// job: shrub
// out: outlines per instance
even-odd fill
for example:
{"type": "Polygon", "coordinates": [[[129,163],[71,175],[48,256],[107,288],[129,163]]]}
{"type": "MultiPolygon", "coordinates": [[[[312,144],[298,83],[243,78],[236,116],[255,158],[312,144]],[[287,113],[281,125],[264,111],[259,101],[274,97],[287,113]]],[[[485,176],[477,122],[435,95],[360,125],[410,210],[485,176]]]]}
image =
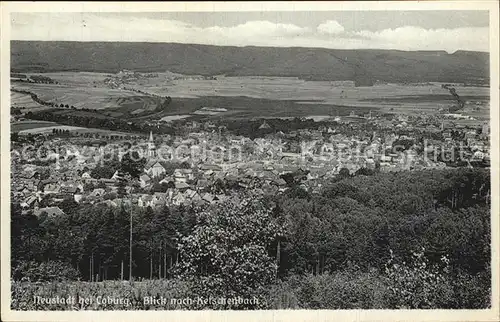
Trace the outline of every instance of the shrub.
{"type": "Polygon", "coordinates": [[[199,214],[198,222],[191,235],[182,238],[179,247],[181,262],[179,266],[180,277],[190,283],[193,292],[202,298],[235,298],[240,297],[253,302],[249,303],[212,303],[208,305],[202,303],[200,308],[235,309],[262,308],[266,305],[260,295],[265,294],[267,286],[273,283],[276,277],[277,269],[274,258],[270,257],[267,252],[267,248],[275,239],[280,230],[270,210],[265,208],[263,203],[246,196],[240,201],[236,199],[220,205],[199,214]]]}
{"type": "Polygon", "coordinates": [[[385,294],[387,287],[385,281],[377,270],[365,271],[360,271],[353,269],[348,269],[331,274],[314,275],[310,274],[305,276],[293,276],[288,282],[297,298],[300,308],[307,309],[381,309],[386,307],[385,298],[385,294]]]}
{"type": "Polygon", "coordinates": [[[442,263],[441,267],[429,264],[429,260],[424,256],[424,249],[418,252],[414,252],[410,263],[403,262],[402,264],[397,263],[391,249],[391,256],[386,265],[386,273],[388,278],[389,288],[389,302],[392,307],[400,309],[419,309],[442,308],[450,308],[453,298],[453,292],[452,279],[450,274],[448,257],[444,256],[441,259],[442,263]]]}

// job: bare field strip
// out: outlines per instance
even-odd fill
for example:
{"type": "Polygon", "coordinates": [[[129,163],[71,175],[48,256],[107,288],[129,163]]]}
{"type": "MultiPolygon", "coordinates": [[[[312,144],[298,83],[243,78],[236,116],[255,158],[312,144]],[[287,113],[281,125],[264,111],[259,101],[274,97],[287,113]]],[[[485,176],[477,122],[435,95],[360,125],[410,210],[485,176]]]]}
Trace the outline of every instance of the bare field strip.
{"type": "Polygon", "coordinates": [[[44,121],[30,120],[31,121],[27,121],[15,122],[11,124],[11,131],[16,132],[47,127],[59,125],[57,123],[53,122],[44,121]]]}

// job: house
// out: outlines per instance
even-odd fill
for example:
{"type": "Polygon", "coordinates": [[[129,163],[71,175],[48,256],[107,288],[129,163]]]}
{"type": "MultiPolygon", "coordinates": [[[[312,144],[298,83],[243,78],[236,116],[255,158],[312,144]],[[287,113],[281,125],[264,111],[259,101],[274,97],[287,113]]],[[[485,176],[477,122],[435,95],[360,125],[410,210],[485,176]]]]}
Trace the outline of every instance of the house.
{"type": "Polygon", "coordinates": [[[34,214],[34,215],[39,216],[44,213],[47,214],[48,217],[53,217],[61,215],[64,215],[64,212],[58,207],[44,207],[46,208],[41,208],[35,209],[34,214]]]}
{"type": "Polygon", "coordinates": [[[140,196],[138,200],[138,206],[141,207],[152,207],[153,201],[153,197],[150,195],[144,194],[140,196]]]}
{"type": "Polygon", "coordinates": [[[101,178],[101,179],[97,180],[101,183],[105,183],[104,184],[109,187],[110,186],[114,186],[117,182],[116,180],[112,179],[101,178]]]}
{"type": "Polygon", "coordinates": [[[198,205],[203,204],[204,202],[201,197],[199,193],[195,192],[193,193],[195,194],[191,194],[190,197],[192,202],[198,205]]]}
{"type": "Polygon", "coordinates": [[[217,173],[222,171],[222,169],[220,166],[213,164],[203,164],[199,166],[199,170],[203,172],[207,175],[209,175],[213,173],[217,173]]]}
{"type": "Polygon", "coordinates": [[[285,180],[281,178],[278,178],[274,180],[273,183],[279,186],[284,186],[286,185],[286,181],[285,180]]]}
{"type": "Polygon", "coordinates": [[[89,172],[84,172],[81,177],[83,179],[90,179],[92,178],[89,172]]]}
{"type": "Polygon", "coordinates": [[[476,151],[476,153],[475,151],[472,157],[472,160],[479,161],[484,159],[485,158],[485,154],[484,153],[480,151],[476,151]]]}
{"type": "Polygon", "coordinates": [[[149,175],[153,177],[153,178],[158,177],[166,173],[166,169],[164,167],[160,162],[156,162],[152,167],[148,169],[149,175]]]}
{"type": "Polygon", "coordinates": [[[24,186],[22,186],[21,194],[25,196],[27,195],[31,192],[28,187],[24,186]]]}
{"type": "Polygon", "coordinates": [[[65,187],[61,187],[61,192],[70,194],[74,194],[78,192],[78,188],[74,186],[63,186],[65,187]]]}
{"type": "Polygon", "coordinates": [[[261,179],[269,181],[273,181],[279,178],[277,174],[271,171],[267,170],[265,170],[258,175],[261,179]]]}
{"type": "Polygon", "coordinates": [[[103,204],[109,207],[117,208],[115,207],[119,206],[114,202],[110,200],[104,200],[104,201],[97,203],[99,204],[103,204]]]}
{"type": "Polygon", "coordinates": [[[175,183],[181,183],[181,182],[185,183],[189,180],[193,180],[194,179],[194,175],[193,174],[192,169],[175,169],[173,175],[175,183]]]}
{"type": "Polygon", "coordinates": [[[141,188],[143,188],[147,186],[151,183],[151,179],[148,175],[144,174],[145,175],[141,175],[139,179],[140,184],[141,188]]]}
{"type": "Polygon", "coordinates": [[[83,195],[81,194],[74,194],[74,198],[75,202],[80,203],[82,201],[83,197],[83,195]]]}
{"type": "Polygon", "coordinates": [[[259,127],[259,129],[271,129],[271,127],[264,119],[264,121],[259,127]]]}
{"type": "Polygon", "coordinates": [[[120,179],[120,175],[118,170],[116,170],[112,177],[110,178],[114,180],[118,180],[120,179]]]}
{"type": "Polygon", "coordinates": [[[69,192],[73,191],[72,187],[73,188],[77,191],[81,191],[85,190],[82,188],[84,188],[82,184],[74,181],[66,181],[61,183],[61,190],[64,192],[69,192]]]}
{"type": "Polygon", "coordinates": [[[197,194],[197,192],[193,190],[188,188],[184,193],[185,198],[188,199],[193,199],[197,194]]]}
{"type": "Polygon", "coordinates": [[[179,205],[184,204],[185,200],[186,200],[183,194],[181,193],[177,193],[172,199],[172,203],[175,205],[179,205]]]}
{"type": "Polygon", "coordinates": [[[43,188],[44,193],[47,194],[55,194],[60,192],[61,188],[58,184],[54,183],[47,183],[43,188]]]}
{"type": "Polygon", "coordinates": [[[92,191],[91,195],[96,197],[103,196],[105,194],[105,190],[102,188],[96,188],[92,191]]]}
{"type": "Polygon", "coordinates": [[[381,155],[380,156],[380,161],[383,162],[390,162],[392,160],[391,156],[381,155]]]}
{"type": "Polygon", "coordinates": [[[203,200],[209,203],[213,203],[217,200],[216,199],[213,195],[209,193],[205,193],[202,197],[202,201],[203,200]]]}
{"type": "Polygon", "coordinates": [[[149,204],[152,208],[157,208],[166,205],[167,198],[165,193],[162,194],[158,193],[154,193],[156,194],[152,196],[150,201],[149,204]]]}
{"type": "Polygon", "coordinates": [[[204,179],[199,179],[196,184],[196,188],[198,191],[202,191],[208,188],[209,184],[209,181],[204,179]]]}
{"type": "Polygon", "coordinates": [[[243,173],[243,176],[246,177],[253,177],[257,176],[257,172],[253,169],[249,168],[250,169],[246,169],[243,173]]]}
{"type": "Polygon", "coordinates": [[[187,183],[183,182],[176,182],[175,184],[175,188],[179,190],[184,190],[189,188],[190,187],[187,183]]]}
{"type": "Polygon", "coordinates": [[[120,198],[116,198],[112,200],[117,206],[118,207],[126,206],[128,207],[129,205],[130,207],[133,202],[133,201],[127,198],[127,199],[120,198]]]}
{"type": "Polygon", "coordinates": [[[226,169],[226,176],[238,176],[239,172],[238,168],[234,167],[226,169]]]}
{"type": "Polygon", "coordinates": [[[154,192],[154,195],[152,195],[158,199],[162,199],[166,200],[168,198],[168,194],[165,192],[154,192]]]}
{"type": "Polygon", "coordinates": [[[38,199],[36,196],[29,196],[25,201],[21,203],[21,207],[25,208],[29,208],[33,207],[36,203],[38,199]]]}
{"type": "Polygon", "coordinates": [[[143,206],[144,208],[144,201],[143,201],[141,196],[140,195],[137,201],[137,205],[142,208],[143,206]]]}
{"type": "Polygon", "coordinates": [[[161,181],[158,182],[161,184],[169,184],[169,183],[174,181],[173,177],[169,176],[165,176],[161,181]]]}
{"type": "Polygon", "coordinates": [[[40,173],[38,171],[34,170],[28,170],[23,173],[22,177],[26,179],[39,179],[40,177],[40,173]]]}

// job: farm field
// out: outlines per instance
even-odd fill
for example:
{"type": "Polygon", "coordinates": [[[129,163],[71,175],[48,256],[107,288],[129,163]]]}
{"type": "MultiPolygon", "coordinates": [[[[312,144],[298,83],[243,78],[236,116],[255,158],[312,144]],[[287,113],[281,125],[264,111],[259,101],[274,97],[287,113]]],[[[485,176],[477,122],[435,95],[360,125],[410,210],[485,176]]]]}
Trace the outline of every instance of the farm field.
{"type": "MultiPolygon", "coordinates": [[[[252,118],[271,117],[275,118],[286,117],[304,117],[312,115],[319,115],[319,116],[340,114],[338,115],[348,115],[352,110],[356,113],[364,113],[370,110],[363,107],[355,106],[344,106],[329,104],[304,104],[300,102],[291,100],[276,100],[256,98],[244,96],[206,96],[197,98],[179,98],[173,99],[167,110],[162,113],[163,117],[166,115],[184,115],[188,113],[197,117],[222,118],[252,118]],[[218,113],[214,115],[199,114],[195,113],[203,107],[214,107],[227,109],[227,111],[218,113]]],[[[379,110],[374,105],[370,108],[374,111],[379,110]]]]}
{"type": "Polygon", "coordinates": [[[57,126],[58,124],[54,122],[44,121],[32,120],[28,120],[30,121],[21,121],[13,123],[11,123],[11,131],[17,132],[41,128],[57,126]]]}
{"type": "Polygon", "coordinates": [[[166,116],[161,119],[163,121],[168,122],[183,119],[191,117],[191,115],[173,115],[169,116],[166,116]]]}
{"type": "Polygon", "coordinates": [[[18,90],[23,90],[35,93],[41,100],[58,104],[74,106],[79,109],[87,108],[90,109],[103,109],[117,107],[121,107],[117,100],[126,98],[132,96],[137,96],[137,94],[132,92],[121,90],[96,87],[95,88],[90,84],[43,84],[21,83],[16,83],[11,86],[18,90]]]}
{"type": "MultiPolygon", "coordinates": [[[[168,95],[175,98],[191,99],[216,96],[225,97],[235,97],[244,96],[257,99],[265,99],[279,101],[288,100],[293,101],[313,114],[320,114],[325,110],[318,105],[350,107],[378,110],[395,113],[435,113],[442,109],[446,109],[456,103],[446,88],[442,88],[440,83],[415,84],[411,85],[395,84],[381,84],[370,87],[354,87],[353,82],[313,81],[307,81],[289,77],[219,77],[215,80],[183,79],[171,80],[168,74],[161,74],[156,78],[142,79],[128,84],[133,87],[139,87],[147,92],[159,95],[168,95]],[[305,105],[309,105],[308,109],[305,105]]],[[[455,85],[457,89],[457,93],[472,104],[489,101],[489,88],[481,87],[467,87],[455,85]]],[[[485,108],[482,114],[474,116],[485,119],[489,119],[489,110],[485,108]]]]}
{"type": "MultiPolygon", "coordinates": [[[[159,73],[157,77],[125,80],[122,86],[155,95],[172,97],[173,101],[165,111],[148,116],[140,116],[145,112],[154,111],[159,103],[158,99],[146,94],[139,94],[131,90],[111,89],[103,81],[109,74],[97,73],[45,73],[60,84],[46,84],[14,83],[13,88],[34,92],[43,100],[56,103],[73,105],[78,109],[107,109],[106,117],[135,117],[160,119],[166,116],[192,114],[204,107],[225,108],[228,112],[218,113],[211,117],[291,117],[311,115],[345,115],[351,111],[366,113],[370,110],[392,113],[438,113],[440,109],[444,110],[456,104],[451,94],[438,83],[415,84],[411,85],[395,84],[380,84],[370,87],[354,87],[353,82],[307,81],[289,77],[224,77],[218,76],[216,80],[184,79],[172,79],[172,73],[159,73]]],[[[467,102],[463,113],[482,120],[489,120],[489,89],[484,87],[467,87],[455,85],[458,94],[467,102]],[[466,107],[475,106],[479,101],[481,108],[469,109],[466,107]]]]}
{"type": "MultiPolygon", "coordinates": [[[[157,78],[149,78],[129,82],[128,86],[138,87],[147,92],[159,95],[167,95],[179,99],[200,99],[208,97],[238,97],[243,96],[256,99],[264,99],[278,101],[295,101],[295,104],[307,110],[309,114],[320,115],[326,110],[318,105],[324,104],[329,106],[329,112],[340,106],[347,108],[351,107],[355,110],[362,108],[394,113],[434,113],[454,105],[455,101],[448,91],[441,87],[441,83],[415,84],[411,85],[393,84],[382,84],[369,87],[354,87],[353,82],[313,81],[307,81],[289,77],[219,77],[215,80],[185,79],[171,79],[170,73],[159,73],[157,78]]],[[[489,89],[484,87],[466,87],[456,84],[457,91],[461,97],[472,104],[476,102],[489,102],[489,89]]],[[[489,119],[489,109],[483,109],[482,113],[475,113],[474,117],[489,119]]],[[[299,115],[303,113],[294,113],[294,108],[287,105],[287,109],[281,111],[299,115]]],[[[342,109],[335,112],[342,115],[342,109]]]]}
{"type": "MultiPolygon", "coordinates": [[[[86,86],[101,82],[105,79],[111,75],[104,73],[82,72],[56,72],[54,73],[43,73],[43,75],[51,78],[52,79],[57,81],[62,84],[73,85],[77,85],[86,86]]],[[[39,73],[23,73],[29,77],[33,75],[39,75],[39,73]]]]}
{"type": "MultiPolygon", "coordinates": [[[[342,99],[347,100],[352,99],[361,100],[366,99],[415,97],[433,94],[448,94],[447,90],[441,88],[441,83],[413,84],[406,85],[398,84],[381,84],[370,87],[354,87],[353,82],[347,81],[343,82],[333,81],[307,81],[291,77],[219,77],[215,80],[182,79],[174,80],[169,79],[167,75],[160,73],[157,78],[148,78],[128,83],[132,85],[138,85],[146,91],[160,95],[169,95],[173,97],[225,96],[246,96],[259,98],[301,100],[313,100],[321,98],[330,99],[342,99]]],[[[488,96],[489,89],[484,87],[466,87],[460,86],[458,92],[463,95],[478,96],[488,96]]]]}

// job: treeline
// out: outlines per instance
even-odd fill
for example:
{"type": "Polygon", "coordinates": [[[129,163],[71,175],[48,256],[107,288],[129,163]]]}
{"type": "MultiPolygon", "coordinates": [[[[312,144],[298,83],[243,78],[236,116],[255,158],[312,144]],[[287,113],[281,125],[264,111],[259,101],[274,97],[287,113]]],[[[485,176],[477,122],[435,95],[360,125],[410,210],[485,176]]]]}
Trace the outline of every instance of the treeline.
{"type": "Polygon", "coordinates": [[[41,75],[32,75],[29,77],[33,82],[37,83],[50,84],[58,84],[58,82],[54,81],[54,80],[47,76],[41,75]]]}
{"type": "MultiPolygon", "coordinates": [[[[133,249],[133,265],[132,269],[134,278],[146,278],[171,277],[171,268],[178,262],[178,252],[176,248],[176,241],[180,234],[188,234],[195,221],[194,210],[187,208],[166,208],[155,212],[151,208],[141,209],[133,209],[126,207],[113,208],[103,204],[79,206],[67,199],[61,206],[67,214],[56,217],[50,217],[44,212],[38,217],[31,215],[22,215],[18,205],[12,204],[12,240],[12,270],[14,279],[33,278],[28,272],[18,269],[31,262],[44,263],[51,262],[66,263],[78,272],[78,277],[84,280],[120,279],[122,275],[122,265],[125,278],[129,277],[129,246],[130,212],[132,213],[133,249]]],[[[66,279],[65,272],[61,270],[59,278],[66,279]]]]}
{"type": "Polygon", "coordinates": [[[48,121],[55,122],[65,125],[82,127],[97,128],[101,128],[111,130],[133,132],[139,132],[147,130],[136,123],[130,122],[116,118],[104,117],[98,117],[90,115],[66,114],[56,114],[50,111],[35,112],[37,113],[29,112],[24,116],[29,119],[48,121]]]}
{"type": "Polygon", "coordinates": [[[59,82],[55,81],[49,77],[48,76],[38,75],[32,75],[28,77],[27,75],[16,73],[11,73],[11,78],[15,78],[15,79],[11,81],[18,82],[30,83],[49,84],[59,84],[59,82]]]}
{"type": "Polygon", "coordinates": [[[11,71],[10,76],[12,78],[16,78],[27,79],[27,75],[19,73],[12,73],[11,71]]]}
{"type": "Polygon", "coordinates": [[[453,97],[457,102],[457,106],[456,106],[452,109],[454,110],[450,109],[450,112],[454,112],[459,110],[463,108],[465,103],[463,99],[457,94],[456,89],[449,84],[442,84],[441,87],[448,90],[453,97]]]}

